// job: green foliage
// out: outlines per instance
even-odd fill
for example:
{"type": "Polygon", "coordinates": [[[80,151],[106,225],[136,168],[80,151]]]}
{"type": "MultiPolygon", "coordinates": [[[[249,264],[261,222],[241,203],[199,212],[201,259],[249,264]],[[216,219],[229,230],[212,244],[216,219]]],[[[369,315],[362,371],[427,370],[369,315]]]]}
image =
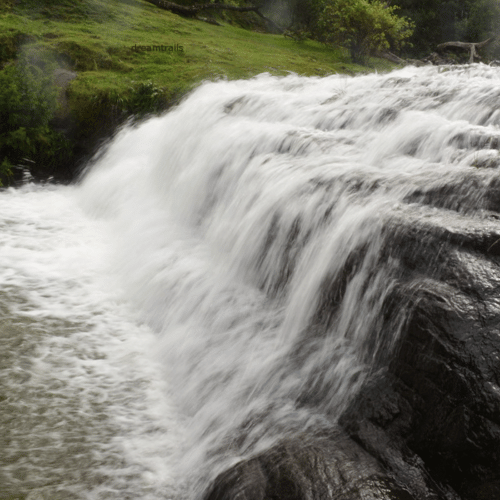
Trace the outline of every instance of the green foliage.
{"type": "Polygon", "coordinates": [[[15,64],[8,64],[0,73],[0,182],[9,182],[15,166],[28,162],[50,162],[54,160],[65,145],[61,137],[50,128],[49,123],[53,117],[57,106],[57,90],[53,84],[52,77],[54,66],[49,61],[34,57],[25,52],[19,58],[15,64]]]}
{"type": "Polygon", "coordinates": [[[411,18],[415,25],[414,33],[410,40],[415,55],[427,55],[430,51],[435,51],[438,44],[450,41],[479,42],[497,34],[500,23],[500,3],[496,0],[398,0],[402,14],[411,18]]]}
{"type": "Polygon", "coordinates": [[[314,39],[319,35],[318,25],[321,14],[325,6],[325,0],[290,0],[290,7],[292,10],[292,23],[295,30],[304,30],[310,32],[314,39]]]}
{"type": "Polygon", "coordinates": [[[166,109],[169,102],[168,95],[165,89],[155,86],[152,81],[147,81],[133,87],[127,100],[127,110],[130,114],[143,116],[141,115],[152,113],[158,113],[166,109]]]}
{"type": "Polygon", "coordinates": [[[9,158],[4,158],[0,164],[0,186],[4,186],[4,183],[9,184],[11,179],[12,179],[13,174],[12,170],[13,166],[8,159],[9,158]]]}
{"type": "MultiPolygon", "coordinates": [[[[480,42],[498,34],[500,23],[500,2],[496,0],[356,0],[349,1],[323,0],[266,0],[265,5],[268,12],[284,12],[291,21],[291,26],[286,25],[292,33],[302,30],[309,32],[314,39],[340,43],[352,50],[357,51],[348,41],[357,38],[360,45],[367,45],[362,43],[362,29],[357,37],[353,33],[364,24],[361,19],[387,17],[395,17],[397,12],[400,18],[406,18],[408,26],[400,26],[405,34],[403,39],[391,33],[393,28],[389,28],[385,37],[393,50],[404,41],[404,52],[413,57],[427,56],[436,49],[438,44],[450,41],[480,42]]],[[[480,51],[485,58],[500,58],[500,39],[480,51]]],[[[376,33],[374,39],[380,38],[376,33]]]]}
{"type": "MultiPolygon", "coordinates": [[[[76,71],[91,71],[101,69],[127,70],[128,68],[119,57],[113,58],[110,53],[113,49],[104,50],[92,40],[78,41],[60,41],[57,45],[57,50],[62,57],[70,61],[72,68],[76,71]]],[[[125,51],[122,51],[123,55],[127,55],[125,51]]]]}
{"type": "Polygon", "coordinates": [[[301,32],[308,33],[312,38],[332,46],[339,45],[348,49],[352,61],[365,64],[369,56],[373,55],[382,50],[399,50],[411,35],[414,25],[408,18],[396,14],[397,6],[390,6],[388,1],[376,0],[289,0],[288,4],[292,12],[293,23],[291,28],[287,33],[294,33],[301,32]]]}
{"type": "Polygon", "coordinates": [[[400,5],[402,14],[409,17],[415,25],[413,35],[409,40],[413,49],[413,55],[418,56],[424,56],[435,50],[437,45],[443,41],[441,34],[441,28],[445,22],[445,18],[440,11],[440,5],[444,2],[441,0],[399,0],[398,3],[400,5]]]}
{"type": "Polygon", "coordinates": [[[378,0],[324,0],[323,8],[318,21],[318,30],[321,38],[325,43],[339,44],[349,49],[352,60],[363,63],[369,56],[390,48],[400,48],[412,32],[412,24],[406,17],[400,17],[395,14],[396,7],[387,6],[385,2],[378,0]]]}
{"type": "Polygon", "coordinates": [[[14,2],[14,0],[0,0],[0,14],[3,13],[8,12],[12,9],[14,2]]]}
{"type": "MultiPolygon", "coordinates": [[[[463,18],[456,23],[456,27],[457,39],[469,42],[480,42],[498,34],[498,29],[500,25],[500,3],[496,0],[477,0],[473,2],[468,2],[468,7],[466,13],[463,18]]],[[[500,48],[497,40],[497,44],[490,45],[484,52],[491,57],[500,57],[500,48]]]]}
{"type": "MultiPolygon", "coordinates": [[[[169,92],[166,88],[158,87],[151,80],[130,86],[127,90],[120,93],[115,91],[103,92],[92,96],[90,100],[89,112],[100,121],[105,120],[104,114],[109,120],[118,122],[126,118],[133,117],[141,118],[147,115],[164,112],[176,97],[177,92],[169,92]]],[[[91,117],[86,117],[87,121],[93,121],[91,117]]]]}
{"type": "Polygon", "coordinates": [[[23,37],[21,33],[16,30],[12,29],[6,32],[0,33],[0,64],[1,64],[12,59],[16,56],[19,44],[23,37]]]}

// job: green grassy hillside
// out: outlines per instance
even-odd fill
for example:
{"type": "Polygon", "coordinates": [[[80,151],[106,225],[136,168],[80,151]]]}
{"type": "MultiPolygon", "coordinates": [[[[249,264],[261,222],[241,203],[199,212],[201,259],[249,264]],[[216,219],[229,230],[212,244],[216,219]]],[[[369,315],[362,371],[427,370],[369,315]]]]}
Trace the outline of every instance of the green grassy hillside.
{"type": "Polygon", "coordinates": [[[311,41],[296,42],[281,35],[273,35],[249,30],[224,22],[219,27],[203,21],[183,18],[158,8],[142,0],[30,0],[2,1],[0,9],[0,63],[4,68],[22,52],[34,64],[53,72],[56,67],[73,71],[77,75],[66,90],[67,100],[58,112],[62,121],[70,116],[74,130],[71,140],[81,145],[77,156],[92,146],[93,142],[126,116],[161,111],[205,79],[230,78],[247,78],[265,71],[280,76],[292,71],[302,75],[325,75],[335,73],[353,73],[375,69],[385,70],[390,68],[386,61],[372,59],[370,68],[350,64],[347,52],[341,49],[332,49],[311,41]]]}

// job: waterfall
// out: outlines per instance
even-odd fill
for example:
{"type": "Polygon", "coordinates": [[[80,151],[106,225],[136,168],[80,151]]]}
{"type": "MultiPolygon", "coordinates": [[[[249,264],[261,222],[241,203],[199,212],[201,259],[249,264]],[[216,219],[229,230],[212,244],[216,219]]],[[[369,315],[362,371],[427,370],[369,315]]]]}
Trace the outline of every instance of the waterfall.
{"type": "Polygon", "coordinates": [[[0,482],[7,493],[49,490],[53,498],[199,498],[219,472],[276,444],[284,438],[333,432],[343,411],[369,377],[388,365],[413,303],[397,301],[404,266],[399,250],[401,227],[435,228],[452,233],[478,221],[500,230],[490,216],[497,202],[491,192],[498,184],[500,70],[484,65],[405,68],[389,74],[316,78],[259,76],[247,81],[205,82],[178,106],[162,116],[122,129],[74,186],[28,186],[0,193],[3,218],[0,252],[3,261],[1,307],[5,317],[3,348],[6,409],[0,409],[0,423],[11,432],[0,455],[0,482]],[[13,414],[23,415],[24,422],[10,420],[13,414]]]}

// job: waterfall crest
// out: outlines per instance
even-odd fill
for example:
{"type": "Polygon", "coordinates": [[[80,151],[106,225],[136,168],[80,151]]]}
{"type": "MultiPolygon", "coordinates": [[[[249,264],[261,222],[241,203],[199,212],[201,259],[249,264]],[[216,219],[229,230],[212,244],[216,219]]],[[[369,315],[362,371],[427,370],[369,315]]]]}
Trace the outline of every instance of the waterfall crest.
{"type": "MultiPolygon", "coordinates": [[[[366,383],[389,366],[414,308],[432,296],[445,311],[475,315],[466,285],[455,286],[456,280],[488,282],[488,276],[466,269],[455,247],[480,259],[474,252],[500,254],[499,109],[500,69],[482,65],[402,69],[389,74],[316,78],[259,76],[248,81],[206,82],[167,114],[121,130],[74,187],[25,187],[0,193],[5,218],[0,236],[0,256],[10,265],[0,272],[0,309],[5,312],[5,385],[12,393],[7,410],[0,410],[0,422],[14,438],[31,428],[46,440],[31,448],[35,433],[8,441],[0,476],[6,495],[39,491],[53,499],[200,498],[218,474],[269,449],[279,450],[285,440],[312,450],[338,432],[340,418],[366,383]],[[447,279],[422,269],[436,270],[446,259],[447,269],[461,269],[447,279]],[[25,403],[30,409],[25,421],[14,422],[8,415],[25,412],[25,403]],[[43,442],[59,442],[43,451],[43,442]],[[89,436],[78,441],[83,428],[89,436]]],[[[484,307],[497,308],[493,294],[484,307]]],[[[485,258],[482,269],[497,269],[485,258]]]]}
{"type": "Polygon", "coordinates": [[[485,66],[406,69],[387,75],[316,78],[260,76],[250,81],[206,83],[170,114],[121,133],[98,166],[86,178],[81,191],[104,213],[110,213],[120,228],[118,271],[123,273],[128,296],[159,335],[168,376],[180,390],[173,398],[191,421],[185,469],[200,469],[203,480],[242,458],[251,456],[285,437],[309,431],[327,433],[370,373],[383,367],[397,340],[411,304],[394,302],[394,290],[403,271],[394,239],[402,222],[414,218],[431,226],[461,226],[479,219],[487,225],[491,207],[488,189],[499,181],[495,168],[498,163],[498,70],[485,66]]]}

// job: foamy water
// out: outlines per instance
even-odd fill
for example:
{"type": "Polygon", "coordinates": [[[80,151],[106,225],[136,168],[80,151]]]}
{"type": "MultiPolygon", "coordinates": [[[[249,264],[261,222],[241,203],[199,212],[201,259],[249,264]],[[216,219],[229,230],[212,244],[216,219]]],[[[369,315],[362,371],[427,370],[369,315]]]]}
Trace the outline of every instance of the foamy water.
{"type": "Polygon", "coordinates": [[[398,281],[399,264],[396,251],[387,257],[387,228],[409,219],[441,222],[444,210],[449,227],[488,217],[486,189],[497,181],[500,70],[481,65],[450,68],[407,68],[388,75],[277,78],[265,75],[249,81],[206,83],[169,114],[121,132],[76,187],[29,186],[0,193],[1,330],[0,493],[14,497],[69,499],[198,498],[216,474],[241,459],[268,448],[284,437],[328,431],[371,372],[383,365],[397,342],[406,311],[404,307],[388,321],[384,309],[398,281]],[[451,194],[444,201],[433,195],[445,186],[451,194]]]}
{"type": "Polygon", "coordinates": [[[160,370],[155,360],[156,338],[149,328],[139,322],[116,288],[115,278],[109,274],[111,255],[108,237],[102,224],[85,216],[78,205],[75,188],[29,187],[18,190],[8,190],[0,196],[2,227],[0,234],[2,331],[1,348],[2,401],[0,415],[3,441],[0,456],[0,492],[13,498],[30,493],[27,498],[90,498],[175,498],[176,484],[172,459],[173,449],[178,447],[181,426],[168,403],[168,384],[158,376],[160,370]]]}

